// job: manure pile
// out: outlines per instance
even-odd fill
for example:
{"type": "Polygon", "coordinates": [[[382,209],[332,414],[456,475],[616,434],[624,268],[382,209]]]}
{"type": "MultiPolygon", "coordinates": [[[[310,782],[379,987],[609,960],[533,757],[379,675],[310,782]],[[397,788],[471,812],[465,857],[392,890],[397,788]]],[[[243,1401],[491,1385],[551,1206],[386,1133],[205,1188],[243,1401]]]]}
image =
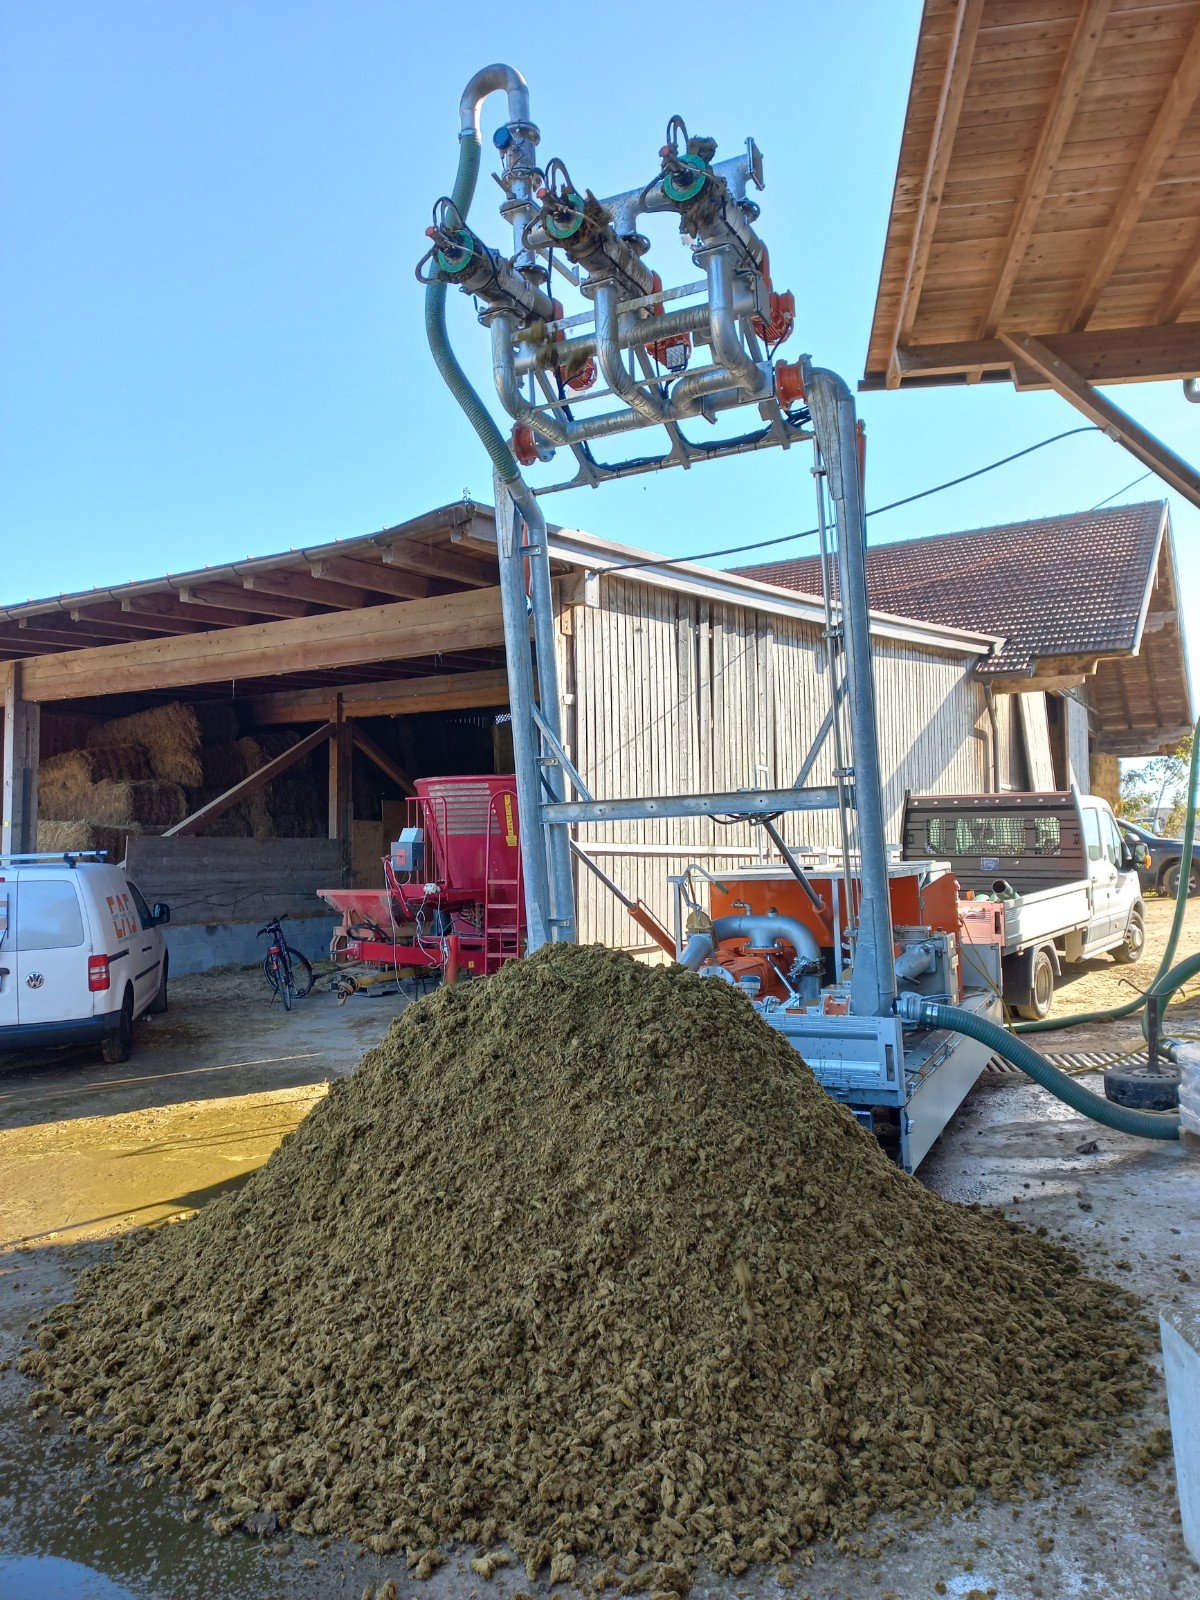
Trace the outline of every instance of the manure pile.
{"type": "Polygon", "coordinates": [[[533,1573],[569,1578],[590,1559],[660,1564],[657,1587],[684,1589],[693,1564],[740,1572],[752,1560],[784,1560],[816,1538],[851,1536],[877,1510],[919,1515],[986,1490],[1011,1496],[1102,1446],[1147,1389],[1141,1336],[1131,1297],[1083,1275],[1073,1254],[994,1215],[944,1202],[898,1171],[730,986],[593,947],[557,947],[414,1004],[240,1192],[211,1203],[193,1221],[143,1234],[82,1282],[77,1301],[50,1314],[21,1363],[40,1383],[34,1409],[56,1405],[109,1444],[109,1457],[167,1471],[236,1520],[268,1510],[300,1532],[347,1534],[383,1553],[406,1549],[424,1573],[442,1543],[509,1544],[533,1573]]]}

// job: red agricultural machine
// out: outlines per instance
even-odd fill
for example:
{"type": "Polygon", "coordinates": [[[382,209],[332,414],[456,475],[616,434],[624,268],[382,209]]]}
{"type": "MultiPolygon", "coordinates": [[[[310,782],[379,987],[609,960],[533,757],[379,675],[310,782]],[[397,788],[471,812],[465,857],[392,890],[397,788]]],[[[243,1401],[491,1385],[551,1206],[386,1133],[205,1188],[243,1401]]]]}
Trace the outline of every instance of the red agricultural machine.
{"type": "Polygon", "coordinates": [[[343,916],[330,950],[339,969],[333,984],[344,995],[382,977],[429,973],[452,983],[461,974],[488,975],[523,952],[524,915],[515,781],[509,776],[458,776],[417,779],[415,796],[408,801],[407,824],[383,861],[384,887],[377,889],[319,889],[318,894],[343,916]],[[374,969],[375,979],[356,976],[353,967],[374,969]]]}

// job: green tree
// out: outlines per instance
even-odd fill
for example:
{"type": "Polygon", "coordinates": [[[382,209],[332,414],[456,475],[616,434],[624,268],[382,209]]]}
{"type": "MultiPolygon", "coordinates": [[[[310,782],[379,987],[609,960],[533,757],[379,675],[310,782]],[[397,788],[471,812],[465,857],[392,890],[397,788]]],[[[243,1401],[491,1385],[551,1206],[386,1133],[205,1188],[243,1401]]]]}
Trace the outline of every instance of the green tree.
{"type": "Polygon", "coordinates": [[[1142,817],[1151,819],[1155,827],[1168,836],[1181,833],[1186,816],[1187,788],[1193,739],[1190,733],[1172,752],[1154,757],[1135,768],[1130,768],[1122,774],[1119,813],[1131,819],[1142,817]]]}

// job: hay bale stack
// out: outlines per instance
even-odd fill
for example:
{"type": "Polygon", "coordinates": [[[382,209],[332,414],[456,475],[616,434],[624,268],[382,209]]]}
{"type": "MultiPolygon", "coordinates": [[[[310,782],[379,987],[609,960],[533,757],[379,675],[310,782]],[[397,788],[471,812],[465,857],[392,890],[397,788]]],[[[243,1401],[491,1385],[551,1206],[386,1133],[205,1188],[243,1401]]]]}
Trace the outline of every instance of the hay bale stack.
{"type": "Polygon", "coordinates": [[[151,1465],[250,1525],[267,1510],[302,1533],[358,1538],[378,1553],[505,1541],[536,1575],[614,1585],[612,1567],[585,1574],[584,1562],[622,1563],[631,1588],[683,1593],[697,1564],[741,1574],[750,1562],[784,1562],[815,1540],[853,1540],[871,1517],[926,1517],[989,1493],[1011,1499],[1105,1447],[1149,1391],[1148,1340],[1131,1295],[1086,1275],[1071,1251],[994,1213],[946,1202],[897,1169],[847,1109],[825,1096],[794,1049],[730,986],[593,947],[550,945],[487,980],[448,987],[408,1008],[353,1075],[343,1078],[247,1184],[178,1226],[145,1231],[44,1322],[19,1365],[39,1381],[34,1414],[56,1404],[140,1476],[151,1465]]]}
{"type": "Polygon", "coordinates": [[[107,779],[146,780],[154,776],[147,749],[138,742],[67,750],[42,762],[39,768],[39,785],[58,784],[78,787],[107,779]]]}
{"type": "Polygon", "coordinates": [[[37,827],[37,848],[39,852],[67,852],[101,850],[107,851],[109,862],[122,863],[127,855],[127,842],[131,833],[136,833],[138,829],[121,829],[79,821],[39,820],[37,827]]]}
{"type": "MultiPolygon", "coordinates": [[[[310,755],[282,773],[268,785],[247,798],[253,837],[317,837],[325,835],[327,824],[327,796],[310,755]]],[[[284,753],[298,742],[299,735],[286,733],[260,733],[237,741],[248,775],[256,772],[269,761],[284,753]]]]}
{"type": "Polygon", "coordinates": [[[203,784],[202,735],[196,711],[190,706],[180,703],[171,703],[97,725],[89,737],[88,745],[93,748],[138,744],[145,748],[154,777],[188,788],[198,788],[203,784]]]}
{"type": "Polygon", "coordinates": [[[46,782],[39,785],[39,812],[46,820],[103,824],[119,826],[134,824],[162,830],[183,820],[191,808],[187,795],[179,784],[154,779],[133,781],[105,779],[96,783],[46,782]]]}

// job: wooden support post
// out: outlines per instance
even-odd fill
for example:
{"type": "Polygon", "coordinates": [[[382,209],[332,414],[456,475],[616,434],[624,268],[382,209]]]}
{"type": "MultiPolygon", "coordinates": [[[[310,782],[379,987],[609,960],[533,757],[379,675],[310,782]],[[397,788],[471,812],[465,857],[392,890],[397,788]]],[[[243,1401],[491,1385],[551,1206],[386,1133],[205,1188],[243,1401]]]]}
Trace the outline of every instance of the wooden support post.
{"type": "Polygon", "coordinates": [[[0,833],[0,851],[13,854],[35,852],[37,848],[38,775],[40,730],[40,706],[22,699],[21,662],[10,662],[4,669],[3,781],[2,826],[0,833]]]}
{"type": "Polygon", "coordinates": [[[331,839],[343,842],[348,850],[351,835],[352,807],[352,726],[345,720],[342,697],[338,694],[329,749],[328,834],[331,839]]]}
{"type": "Polygon", "coordinates": [[[999,339],[1021,362],[1034,368],[1060,394],[1085,416],[1194,505],[1200,507],[1200,473],[1105,396],[1095,389],[1042,342],[1034,337],[1000,332],[999,339]]]}

